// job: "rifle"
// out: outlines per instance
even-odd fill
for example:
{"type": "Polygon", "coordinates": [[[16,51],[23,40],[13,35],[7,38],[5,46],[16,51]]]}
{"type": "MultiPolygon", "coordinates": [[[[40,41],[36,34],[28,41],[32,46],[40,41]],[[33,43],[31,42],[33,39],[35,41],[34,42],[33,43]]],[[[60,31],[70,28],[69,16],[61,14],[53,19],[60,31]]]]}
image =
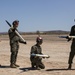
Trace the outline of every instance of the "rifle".
{"type": "Polygon", "coordinates": [[[68,39],[71,38],[69,39],[75,38],[75,36],[59,36],[59,38],[64,38],[68,39]]]}
{"type": "Polygon", "coordinates": [[[68,42],[72,39],[74,39],[75,37],[75,36],[59,36],[59,38],[66,38],[68,42]]]}
{"type": "MultiPolygon", "coordinates": [[[[26,42],[23,38],[16,29],[15,32],[23,41],[24,42],[26,42]]],[[[11,27],[13,26],[6,20],[5,20],[7,24],[11,27]]]]}
{"type": "Polygon", "coordinates": [[[50,58],[50,56],[49,55],[37,54],[31,54],[31,56],[33,56],[45,58],[50,58]]]}

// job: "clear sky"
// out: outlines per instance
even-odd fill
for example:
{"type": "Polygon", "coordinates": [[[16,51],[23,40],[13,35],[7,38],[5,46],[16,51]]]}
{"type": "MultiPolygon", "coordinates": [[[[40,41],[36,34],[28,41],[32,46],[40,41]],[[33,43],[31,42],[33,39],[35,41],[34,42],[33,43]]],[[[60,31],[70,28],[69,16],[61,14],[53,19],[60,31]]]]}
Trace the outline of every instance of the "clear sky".
{"type": "Polygon", "coordinates": [[[13,21],[17,19],[18,20],[20,21],[19,25],[18,30],[23,32],[38,31],[36,30],[42,31],[57,30],[63,30],[67,31],[68,29],[68,32],[71,28],[71,26],[75,24],[74,20],[75,18],[75,0],[0,0],[0,32],[7,32],[9,28],[10,27],[6,24],[5,20],[7,20],[12,24],[13,21]]]}

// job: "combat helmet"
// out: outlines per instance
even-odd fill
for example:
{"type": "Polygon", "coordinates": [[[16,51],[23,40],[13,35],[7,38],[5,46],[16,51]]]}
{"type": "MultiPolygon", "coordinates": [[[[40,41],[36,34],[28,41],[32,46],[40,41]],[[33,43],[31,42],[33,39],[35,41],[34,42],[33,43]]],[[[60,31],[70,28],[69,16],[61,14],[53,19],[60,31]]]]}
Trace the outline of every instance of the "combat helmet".
{"type": "Polygon", "coordinates": [[[41,38],[40,36],[36,38],[36,42],[38,43],[42,43],[43,41],[42,36],[41,38]]]}
{"type": "Polygon", "coordinates": [[[14,21],[13,21],[12,25],[18,25],[20,23],[18,22],[20,21],[16,20],[14,21]]]}

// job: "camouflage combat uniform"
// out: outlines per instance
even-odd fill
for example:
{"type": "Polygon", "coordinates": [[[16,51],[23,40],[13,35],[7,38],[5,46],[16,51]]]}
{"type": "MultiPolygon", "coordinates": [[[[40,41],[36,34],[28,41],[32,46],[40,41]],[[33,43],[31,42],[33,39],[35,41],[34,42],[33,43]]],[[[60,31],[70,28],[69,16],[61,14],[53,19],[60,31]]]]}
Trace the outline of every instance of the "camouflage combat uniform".
{"type": "MultiPolygon", "coordinates": [[[[68,64],[72,64],[73,63],[73,59],[75,54],[75,38],[73,38],[71,46],[71,51],[69,57],[68,64]]],[[[70,36],[75,36],[75,25],[73,26],[72,26],[70,34],[70,36]]]]}
{"type": "MultiPolygon", "coordinates": [[[[10,46],[11,54],[10,63],[12,64],[16,64],[17,57],[19,46],[19,41],[20,43],[24,43],[20,38],[20,37],[16,35],[18,34],[16,34],[14,29],[10,28],[8,31],[10,42],[10,46]]],[[[17,28],[16,30],[18,31],[17,28]]]]}
{"type": "MultiPolygon", "coordinates": [[[[44,69],[45,67],[43,63],[42,62],[42,58],[40,57],[30,56],[30,57],[32,68],[36,67],[36,68],[40,67],[38,68],[44,69]]],[[[40,45],[39,47],[37,44],[31,47],[31,55],[32,53],[37,54],[42,54],[42,50],[40,45]]]]}

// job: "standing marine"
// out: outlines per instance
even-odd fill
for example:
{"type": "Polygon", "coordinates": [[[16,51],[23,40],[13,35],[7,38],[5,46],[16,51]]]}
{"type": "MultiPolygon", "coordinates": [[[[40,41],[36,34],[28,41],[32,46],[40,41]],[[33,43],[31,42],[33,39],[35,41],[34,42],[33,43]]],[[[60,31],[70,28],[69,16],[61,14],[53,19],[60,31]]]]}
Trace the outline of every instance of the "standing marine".
{"type": "MultiPolygon", "coordinates": [[[[72,67],[73,59],[75,55],[75,38],[72,39],[71,49],[69,56],[68,65],[69,63],[68,69],[71,69],[72,67]]],[[[75,36],[75,26],[74,24],[71,28],[70,34],[68,35],[72,36],[75,36]]],[[[69,42],[71,39],[70,37],[68,40],[69,42]]]]}
{"type": "Polygon", "coordinates": [[[14,26],[8,30],[9,37],[10,41],[10,49],[11,53],[10,60],[10,67],[13,68],[19,67],[20,66],[16,64],[17,58],[19,47],[19,42],[24,44],[28,44],[22,40],[15,32],[15,30],[18,32],[17,28],[19,24],[19,22],[20,21],[17,20],[13,21],[12,25],[14,26]]]}
{"type": "MultiPolygon", "coordinates": [[[[30,59],[32,68],[39,69],[44,69],[45,67],[43,63],[42,62],[42,57],[32,56],[30,56],[30,59]]],[[[31,47],[31,51],[30,54],[42,54],[42,49],[40,45],[43,43],[43,39],[41,37],[37,37],[36,42],[36,44],[31,47]]]]}

